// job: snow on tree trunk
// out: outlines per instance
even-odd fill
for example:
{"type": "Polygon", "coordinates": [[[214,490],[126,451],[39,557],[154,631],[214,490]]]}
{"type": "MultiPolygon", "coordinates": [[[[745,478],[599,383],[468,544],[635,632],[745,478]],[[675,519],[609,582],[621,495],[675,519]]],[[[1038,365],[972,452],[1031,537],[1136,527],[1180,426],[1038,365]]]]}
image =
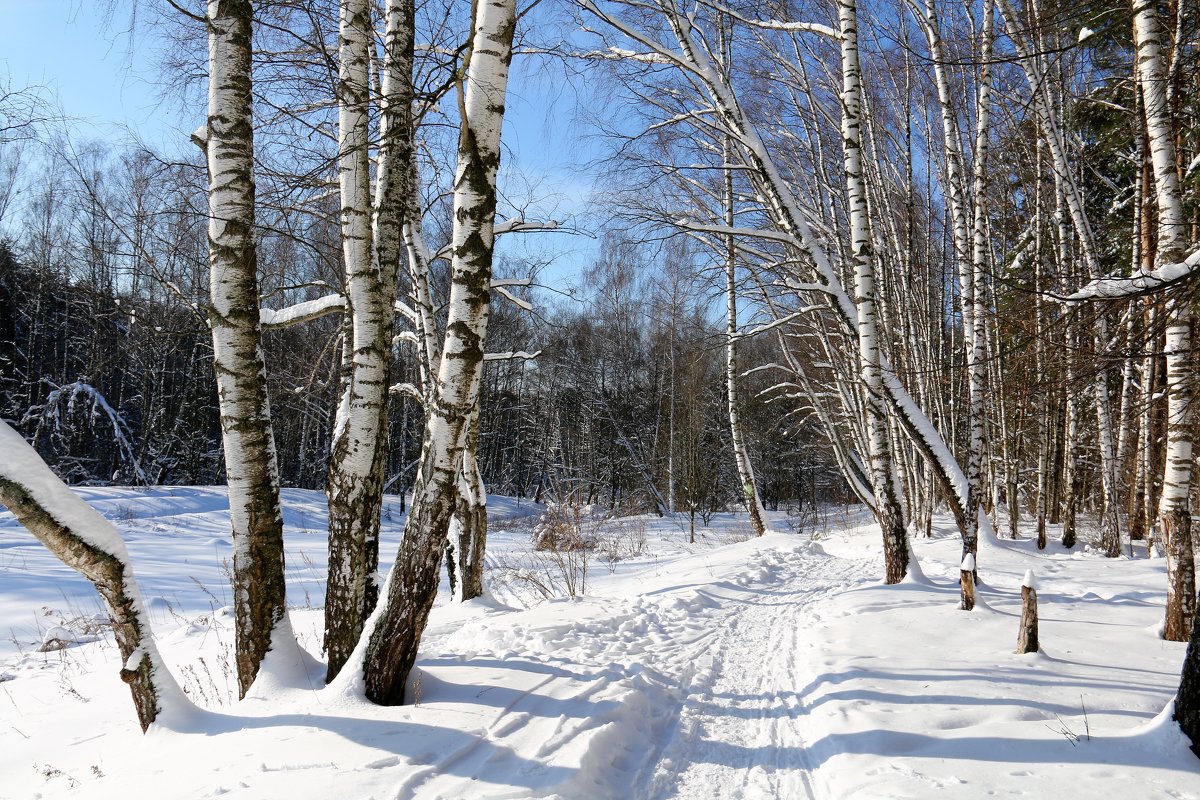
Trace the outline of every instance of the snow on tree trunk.
{"type": "Polygon", "coordinates": [[[0,502],[12,512],[16,519],[60,560],[92,582],[102,598],[112,621],[114,638],[122,659],[121,679],[129,685],[137,716],[143,731],[162,716],[192,707],[163,663],[152,637],[151,628],[132,572],[125,544],[116,528],[69,489],[15,430],[0,420],[0,494],[0,502]]]}
{"type": "Polygon", "coordinates": [[[252,4],[247,0],[209,0],[209,115],[203,139],[209,173],[209,209],[210,325],[212,333],[233,537],[233,591],[236,632],[236,664],[240,696],[248,691],[270,646],[275,627],[286,622],[282,515],[279,502],[279,480],[261,345],[260,315],[254,224],[253,132],[251,114],[252,4]]]}
{"type": "Polygon", "coordinates": [[[493,253],[497,171],[500,159],[500,137],[516,16],[515,0],[478,0],[474,9],[472,43],[466,57],[465,88],[460,97],[460,139],[453,200],[452,277],[445,342],[428,414],[421,461],[422,484],[415,490],[398,557],[385,587],[384,601],[369,630],[362,672],[368,699],[391,706],[405,702],[406,686],[437,590],[440,561],[456,500],[466,425],[477,402],[484,360],[493,253]]]}
{"type": "Polygon", "coordinates": [[[861,68],[859,63],[856,0],[839,0],[843,84],[842,103],[842,130],[852,257],[854,262],[855,300],[858,311],[858,354],[864,392],[868,431],[868,449],[873,493],[876,499],[875,514],[883,535],[886,584],[898,583],[907,575],[908,551],[903,509],[896,491],[888,426],[888,411],[880,364],[880,335],[875,282],[875,258],[868,215],[866,187],[863,179],[861,134],[862,108],[861,68]]]}
{"type": "MultiPolygon", "coordinates": [[[[1172,297],[1167,300],[1165,348],[1168,407],[1166,455],[1160,511],[1163,534],[1167,550],[1168,590],[1164,637],[1175,642],[1189,639],[1196,612],[1196,584],[1189,501],[1192,480],[1194,420],[1192,382],[1195,378],[1190,349],[1192,319],[1187,298],[1172,297]]],[[[1134,30],[1137,72],[1154,175],[1158,213],[1157,267],[1182,261],[1186,253],[1185,234],[1187,224],[1183,207],[1175,145],[1175,136],[1167,101],[1166,34],[1157,5],[1149,0],[1135,2],[1134,30]]]]}
{"type": "Polygon", "coordinates": [[[395,295],[410,171],[413,32],[411,3],[390,1],[386,9],[384,62],[382,72],[382,119],[374,205],[370,193],[369,156],[369,65],[373,36],[368,1],[346,0],[341,5],[339,79],[339,177],[342,200],[341,228],[349,320],[350,372],[334,433],[326,488],[329,508],[329,576],[325,607],[325,647],[328,659],[327,681],[336,676],[351,653],[378,598],[378,544],[387,448],[388,404],[395,295]]]}

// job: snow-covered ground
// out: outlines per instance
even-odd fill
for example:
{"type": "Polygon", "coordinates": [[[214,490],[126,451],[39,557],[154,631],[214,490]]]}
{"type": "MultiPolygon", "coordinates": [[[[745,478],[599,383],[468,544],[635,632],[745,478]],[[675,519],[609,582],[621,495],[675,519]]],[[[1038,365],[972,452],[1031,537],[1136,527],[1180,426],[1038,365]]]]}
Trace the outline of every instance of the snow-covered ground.
{"type": "MultiPolygon", "coordinates": [[[[989,543],[980,554],[981,608],[957,612],[958,540],[948,523],[915,545],[927,578],[881,587],[878,535],[859,513],[824,513],[797,532],[776,514],[777,533],[750,539],[745,515],[718,515],[689,545],[686,517],[583,521],[579,530],[598,544],[588,557],[533,550],[530,539],[543,508],[492,497],[488,601],[435,608],[410,692],[419,702],[402,708],[378,708],[321,688],[319,656],[325,544],[322,494],[288,489],[284,497],[292,621],[309,670],[235,703],[226,571],[230,548],[224,490],[222,488],[82,489],[82,495],[120,528],[128,544],[167,659],[191,697],[206,708],[175,729],[141,735],[93,592],[3,513],[0,518],[0,798],[72,797],[397,798],[923,798],[927,797],[1200,798],[1200,763],[1162,712],[1175,690],[1184,647],[1158,638],[1165,582],[1162,559],[1106,559],[1057,547],[1040,553],[1027,541],[989,543]],[[1015,656],[1021,577],[1030,568],[1040,581],[1042,653],[1015,656]],[[39,653],[48,638],[68,646],[39,653]]],[[[401,521],[398,498],[385,513],[384,561],[394,552],[401,521]]]]}

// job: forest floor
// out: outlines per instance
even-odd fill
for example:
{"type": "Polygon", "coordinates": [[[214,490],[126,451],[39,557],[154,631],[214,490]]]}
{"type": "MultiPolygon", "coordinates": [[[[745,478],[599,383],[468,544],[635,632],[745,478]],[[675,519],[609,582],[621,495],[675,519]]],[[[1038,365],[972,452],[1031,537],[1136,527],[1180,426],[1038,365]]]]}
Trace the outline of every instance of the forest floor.
{"type": "MultiPolygon", "coordinates": [[[[321,687],[320,636],[325,547],[323,495],[298,489],[285,491],[289,592],[297,644],[245,701],[234,702],[227,572],[230,547],[223,489],[81,489],[124,533],[166,658],[199,710],[141,736],[95,594],[4,514],[0,520],[0,798],[293,798],[763,798],[1053,797],[1200,798],[1200,764],[1164,712],[1174,694],[1184,647],[1159,637],[1166,575],[1161,557],[1102,558],[1086,548],[1037,550],[1027,538],[986,542],[979,557],[981,606],[971,613],[957,611],[958,539],[948,521],[914,544],[923,570],[899,586],[882,587],[878,532],[860,512],[825,510],[802,521],[773,514],[775,533],[750,539],[745,515],[717,515],[689,541],[688,518],[583,518],[574,529],[595,547],[589,554],[534,550],[544,508],[492,497],[487,600],[435,608],[410,689],[415,705],[384,709],[321,687]],[[1040,582],[1042,653],[1015,655],[1021,579],[1031,568],[1040,582]],[[43,653],[38,646],[54,638],[66,646],[43,653]]],[[[393,555],[403,518],[393,497],[385,515],[384,559],[393,555]]]]}

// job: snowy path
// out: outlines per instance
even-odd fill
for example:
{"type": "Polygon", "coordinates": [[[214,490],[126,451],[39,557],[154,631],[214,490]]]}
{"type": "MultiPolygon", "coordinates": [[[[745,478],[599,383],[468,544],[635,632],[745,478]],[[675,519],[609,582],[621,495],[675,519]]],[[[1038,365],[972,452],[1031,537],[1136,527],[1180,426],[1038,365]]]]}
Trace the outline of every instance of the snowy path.
{"type": "MultiPolygon", "coordinates": [[[[452,668],[468,686],[487,684],[486,665],[507,669],[505,685],[482,689],[476,700],[496,694],[499,710],[476,722],[483,735],[405,780],[395,797],[483,797],[550,796],[566,798],[800,798],[813,796],[805,756],[803,699],[797,692],[812,679],[801,668],[811,644],[805,638],[822,600],[863,580],[864,564],[820,555],[795,539],[747,542],[733,563],[710,563],[629,600],[590,599],[572,603],[550,603],[528,614],[546,615],[529,625],[488,630],[484,619],[461,625],[432,647],[442,652],[461,652],[452,668]],[[521,776],[521,780],[495,793],[455,775],[521,776]]],[[[441,684],[444,657],[422,662],[435,687],[441,684]]],[[[431,700],[444,703],[452,699],[435,688],[431,700]]]]}
{"type": "Polygon", "coordinates": [[[768,552],[752,586],[727,589],[714,598],[727,613],[714,649],[718,670],[710,690],[689,695],[683,704],[676,732],[656,770],[648,795],[652,798],[797,798],[814,797],[805,750],[803,699],[797,692],[807,681],[799,654],[811,646],[804,634],[821,600],[861,580],[862,565],[796,551],[768,552]]]}

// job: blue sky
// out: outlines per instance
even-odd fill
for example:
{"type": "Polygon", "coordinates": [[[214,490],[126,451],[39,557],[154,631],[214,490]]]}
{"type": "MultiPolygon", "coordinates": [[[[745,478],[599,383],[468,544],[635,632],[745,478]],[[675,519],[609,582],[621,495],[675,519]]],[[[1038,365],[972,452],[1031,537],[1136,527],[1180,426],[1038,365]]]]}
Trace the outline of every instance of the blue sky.
{"type": "MultiPolygon", "coordinates": [[[[86,138],[125,139],[127,129],[149,145],[169,152],[188,146],[187,135],[201,123],[205,110],[197,108],[189,115],[172,103],[158,103],[159,77],[156,66],[160,43],[153,32],[138,30],[130,37],[127,4],[119,3],[111,21],[104,17],[102,0],[0,0],[0,79],[6,79],[12,87],[39,86],[86,138]]],[[[513,70],[504,135],[506,181],[516,202],[525,194],[542,199],[555,217],[566,218],[585,211],[592,181],[583,168],[598,152],[571,123],[575,100],[569,88],[563,93],[557,76],[543,75],[534,63],[518,61],[513,70]]],[[[561,234],[545,234],[504,243],[502,250],[514,258],[523,256],[526,245],[541,256],[554,256],[560,264],[552,271],[560,281],[581,271],[599,252],[597,239],[561,234]]],[[[142,14],[154,13],[143,6],[142,14]]]]}
{"type": "Polygon", "coordinates": [[[128,19],[120,16],[127,11],[119,10],[110,25],[105,21],[100,0],[0,0],[0,74],[8,77],[13,87],[44,86],[44,94],[59,105],[62,111],[98,137],[118,136],[123,125],[137,131],[140,137],[153,145],[171,147],[195,125],[183,125],[176,111],[156,104],[155,43],[149,34],[127,35],[128,19]]]}

